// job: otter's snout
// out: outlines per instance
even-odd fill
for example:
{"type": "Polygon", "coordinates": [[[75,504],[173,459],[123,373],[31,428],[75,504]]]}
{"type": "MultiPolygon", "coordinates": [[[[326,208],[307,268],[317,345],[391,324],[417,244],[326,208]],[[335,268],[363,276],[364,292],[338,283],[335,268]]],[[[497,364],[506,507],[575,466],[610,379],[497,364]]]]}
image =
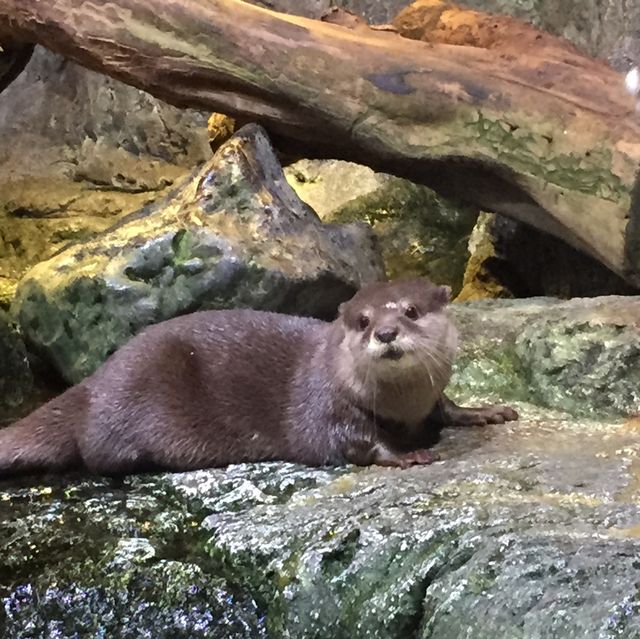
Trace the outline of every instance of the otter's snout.
{"type": "Polygon", "coordinates": [[[384,326],[375,330],[374,333],[375,338],[381,343],[388,344],[394,341],[398,335],[398,328],[391,326],[384,326]]]}

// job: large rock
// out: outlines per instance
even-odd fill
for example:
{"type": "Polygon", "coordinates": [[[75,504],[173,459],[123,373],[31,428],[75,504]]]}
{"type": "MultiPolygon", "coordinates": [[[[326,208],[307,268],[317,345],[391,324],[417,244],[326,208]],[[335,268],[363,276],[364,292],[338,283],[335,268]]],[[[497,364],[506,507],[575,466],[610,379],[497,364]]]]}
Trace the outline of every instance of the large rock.
{"type": "Polygon", "coordinates": [[[0,265],[0,305],[7,305],[12,297],[18,280],[29,267],[59,250],[69,241],[87,239],[102,231],[120,218],[159,197],[178,178],[209,157],[206,128],[206,114],[171,107],[141,91],[69,62],[37,46],[33,57],[22,74],[0,94],[0,265]]]}
{"type": "Polygon", "coordinates": [[[218,150],[214,158],[187,180],[167,198],[122,220],[117,226],[92,241],[76,244],[34,267],[21,282],[12,308],[27,340],[49,359],[69,382],[76,383],[94,370],[106,357],[146,325],[199,309],[249,307],[328,318],[334,315],[339,303],[350,297],[363,283],[383,278],[383,269],[370,228],[361,223],[350,225],[326,225],[291,191],[262,128],[249,124],[218,150]]]}
{"type": "Polygon", "coordinates": [[[80,636],[178,638],[312,637],[316,639],[365,639],[530,637],[576,639],[640,636],[637,604],[639,493],[632,468],[638,455],[637,432],[609,424],[588,425],[542,416],[528,408],[525,424],[450,432],[439,448],[446,460],[433,466],[405,471],[366,469],[309,470],[281,464],[250,465],[179,475],[128,479],[122,482],[70,480],[14,487],[4,483],[0,493],[0,568],[2,572],[0,622],[6,639],[52,636],[69,639],[80,636]]]}
{"type": "Polygon", "coordinates": [[[302,160],[286,168],[285,173],[289,182],[299,196],[315,210],[323,220],[342,223],[363,220],[371,225],[378,238],[387,273],[390,278],[417,276],[426,276],[437,283],[450,285],[456,295],[460,289],[469,255],[467,244],[477,217],[475,210],[448,202],[427,188],[393,176],[375,172],[367,167],[340,161],[316,161],[302,160]]]}
{"type": "Polygon", "coordinates": [[[542,298],[525,300],[490,300],[453,305],[453,313],[460,329],[462,343],[450,389],[455,393],[465,393],[519,401],[534,401],[540,405],[587,417],[593,414],[619,416],[637,412],[640,407],[640,327],[636,319],[640,316],[640,298],[611,296],[591,299],[576,299],[565,302],[542,298]]]}

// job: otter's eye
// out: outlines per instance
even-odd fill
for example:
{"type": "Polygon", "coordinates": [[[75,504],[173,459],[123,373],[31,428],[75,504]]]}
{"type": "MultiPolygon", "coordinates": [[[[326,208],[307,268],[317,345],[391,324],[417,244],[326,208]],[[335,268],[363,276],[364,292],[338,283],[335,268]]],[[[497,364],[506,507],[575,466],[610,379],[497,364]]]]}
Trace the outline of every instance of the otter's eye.
{"type": "Polygon", "coordinates": [[[418,310],[415,306],[411,305],[406,308],[405,312],[405,316],[410,319],[413,320],[417,320],[419,316],[418,310]]]}
{"type": "Polygon", "coordinates": [[[370,319],[365,315],[361,315],[358,320],[358,325],[360,329],[360,330],[364,331],[368,327],[370,323],[370,319]]]}

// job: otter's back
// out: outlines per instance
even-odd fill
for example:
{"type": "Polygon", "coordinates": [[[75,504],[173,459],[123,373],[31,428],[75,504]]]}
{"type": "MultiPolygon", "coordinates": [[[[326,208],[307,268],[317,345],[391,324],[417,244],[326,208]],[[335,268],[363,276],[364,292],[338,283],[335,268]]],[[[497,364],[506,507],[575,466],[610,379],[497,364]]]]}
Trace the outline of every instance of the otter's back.
{"type": "Polygon", "coordinates": [[[87,448],[98,450],[108,444],[106,436],[117,438],[119,449],[137,451],[144,445],[150,458],[156,458],[160,449],[168,450],[177,457],[176,467],[196,467],[205,457],[208,465],[236,460],[284,459],[296,456],[290,451],[283,451],[292,380],[301,361],[309,361],[328,324],[317,320],[249,310],[205,311],[179,317],[147,328],[118,351],[89,380],[93,396],[91,424],[100,426],[89,435],[87,448]]]}

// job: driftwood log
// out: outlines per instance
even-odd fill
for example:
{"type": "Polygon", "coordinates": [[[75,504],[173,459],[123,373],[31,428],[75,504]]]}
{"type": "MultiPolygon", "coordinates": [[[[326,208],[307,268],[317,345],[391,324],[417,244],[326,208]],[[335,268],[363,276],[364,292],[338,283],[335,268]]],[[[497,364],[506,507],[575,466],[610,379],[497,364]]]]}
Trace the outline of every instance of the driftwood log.
{"type": "Polygon", "coordinates": [[[375,29],[356,21],[350,26],[280,14],[236,0],[113,0],[104,3],[73,0],[0,0],[0,36],[41,44],[89,68],[108,74],[176,105],[204,108],[264,124],[282,150],[312,157],[333,157],[351,160],[422,183],[488,210],[506,214],[554,234],[600,260],[632,284],[640,285],[640,189],[635,183],[640,153],[640,117],[635,112],[633,98],[625,93],[621,76],[603,64],[587,58],[567,44],[511,19],[499,20],[456,10],[434,0],[423,0],[399,16],[392,29],[375,29]]]}

